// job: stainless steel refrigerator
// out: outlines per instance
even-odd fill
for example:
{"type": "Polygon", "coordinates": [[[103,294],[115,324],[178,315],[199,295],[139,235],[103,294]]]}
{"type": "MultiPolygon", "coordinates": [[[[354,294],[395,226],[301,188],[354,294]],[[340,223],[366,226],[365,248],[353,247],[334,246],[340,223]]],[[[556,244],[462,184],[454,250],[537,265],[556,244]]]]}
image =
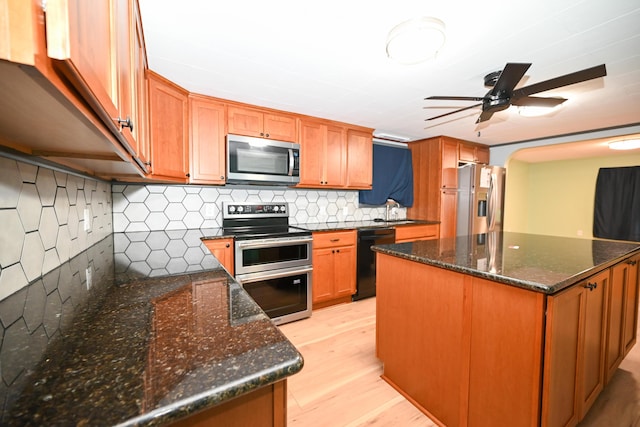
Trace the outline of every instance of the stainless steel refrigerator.
{"type": "Polygon", "coordinates": [[[492,231],[502,231],[503,221],[504,192],[505,182],[505,169],[501,167],[475,164],[467,164],[458,168],[458,189],[456,235],[460,236],[486,233],[492,231]]]}

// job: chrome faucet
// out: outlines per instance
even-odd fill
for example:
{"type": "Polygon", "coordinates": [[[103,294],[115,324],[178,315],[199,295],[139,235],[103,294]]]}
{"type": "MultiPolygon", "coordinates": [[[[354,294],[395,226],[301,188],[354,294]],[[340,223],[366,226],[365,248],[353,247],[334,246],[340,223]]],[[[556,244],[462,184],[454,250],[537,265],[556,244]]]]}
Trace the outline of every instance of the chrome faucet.
{"type": "Polygon", "coordinates": [[[385,219],[387,222],[390,221],[390,213],[394,216],[393,220],[397,219],[397,211],[392,210],[395,208],[400,208],[400,204],[390,199],[389,199],[386,204],[386,214],[385,219]]]}

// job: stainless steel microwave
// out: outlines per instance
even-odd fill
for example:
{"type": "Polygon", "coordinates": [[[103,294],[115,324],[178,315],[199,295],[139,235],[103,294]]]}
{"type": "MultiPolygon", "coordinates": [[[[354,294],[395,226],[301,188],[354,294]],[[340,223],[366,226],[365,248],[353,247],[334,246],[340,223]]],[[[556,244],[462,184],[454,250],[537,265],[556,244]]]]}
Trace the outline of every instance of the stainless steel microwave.
{"type": "Polygon", "coordinates": [[[280,185],[293,185],[298,183],[300,178],[299,172],[300,158],[300,145],[296,143],[229,134],[227,138],[227,183],[246,184],[280,185]]]}

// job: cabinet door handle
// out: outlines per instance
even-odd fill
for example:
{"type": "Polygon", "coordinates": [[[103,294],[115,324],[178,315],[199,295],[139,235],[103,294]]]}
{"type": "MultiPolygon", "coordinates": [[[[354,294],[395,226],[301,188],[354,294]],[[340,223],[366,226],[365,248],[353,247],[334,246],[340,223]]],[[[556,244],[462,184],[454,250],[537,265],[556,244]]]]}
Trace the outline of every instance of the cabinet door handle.
{"type": "Polygon", "coordinates": [[[597,288],[597,283],[588,283],[583,287],[589,289],[591,291],[592,291],[597,288]]]}
{"type": "Polygon", "coordinates": [[[635,260],[628,260],[627,263],[628,265],[635,266],[637,263],[637,261],[635,260]]]}
{"type": "Polygon", "coordinates": [[[330,239],[331,242],[338,242],[341,240],[338,238],[334,238],[336,239],[330,239]]]}

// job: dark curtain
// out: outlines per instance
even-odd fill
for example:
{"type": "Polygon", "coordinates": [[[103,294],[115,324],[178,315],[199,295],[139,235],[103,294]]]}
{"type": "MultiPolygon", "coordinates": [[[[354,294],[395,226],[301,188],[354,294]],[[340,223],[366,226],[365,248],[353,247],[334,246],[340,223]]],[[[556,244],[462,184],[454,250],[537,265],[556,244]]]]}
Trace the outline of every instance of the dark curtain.
{"type": "Polygon", "coordinates": [[[596,184],[593,233],[594,237],[622,240],[640,241],[640,166],[632,166],[634,167],[600,168],[596,184]]]}
{"type": "Polygon", "coordinates": [[[374,144],[373,149],[373,165],[372,190],[361,190],[359,193],[359,202],[363,204],[374,205],[384,205],[388,199],[392,199],[404,206],[413,206],[413,175],[411,151],[408,149],[383,145],[379,144],[374,144]]]}

